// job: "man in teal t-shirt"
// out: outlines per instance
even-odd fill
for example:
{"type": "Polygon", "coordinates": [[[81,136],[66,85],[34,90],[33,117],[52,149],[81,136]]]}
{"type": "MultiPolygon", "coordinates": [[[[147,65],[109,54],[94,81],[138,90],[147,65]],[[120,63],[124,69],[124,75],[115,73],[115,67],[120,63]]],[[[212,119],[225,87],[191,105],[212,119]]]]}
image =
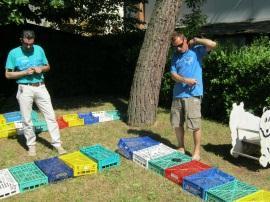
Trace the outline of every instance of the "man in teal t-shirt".
{"type": "Polygon", "coordinates": [[[201,125],[201,98],[203,94],[202,65],[202,59],[208,52],[216,46],[216,42],[209,39],[197,38],[196,37],[189,41],[188,42],[183,33],[174,32],[172,36],[171,42],[174,49],[174,53],[171,65],[171,76],[175,83],[173,91],[173,99],[171,109],[171,124],[175,131],[178,142],[178,151],[185,153],[184,138],[184,123],[186,123],[187,128],[193,130],[194,148],[192,159],[195,160],[200,160],[201,125]]]}
{"type": "Polygon", "coordinates": [[[43,49],[39,45],[34,45],[35,35],[32,30],[25,30],[22,32],[21,41],[22,45],[18,47],[11,50],[8,55],[6,63],[6,70],[5,75],[7,79],[15,79],[18,84],[17,99],[19,103],[20,109],[22,115],[24,128],[24,134],[26,139],[26,143],[29,149],[27,153],[31,156],[36,156],[36,136],[33,129],[33,125],[31,117],[32,107],[34,101],[37,106],[44,116],[52,139],[52,144],[57,150],[59,154],[63,154],[67,152],[62,148],[60,138],[60,134],[54,111],[52,105],[50,96],[48,92],[44,83],[44,77],[43,73],[49,71],[50,67],[47,59],[43,49]]]}

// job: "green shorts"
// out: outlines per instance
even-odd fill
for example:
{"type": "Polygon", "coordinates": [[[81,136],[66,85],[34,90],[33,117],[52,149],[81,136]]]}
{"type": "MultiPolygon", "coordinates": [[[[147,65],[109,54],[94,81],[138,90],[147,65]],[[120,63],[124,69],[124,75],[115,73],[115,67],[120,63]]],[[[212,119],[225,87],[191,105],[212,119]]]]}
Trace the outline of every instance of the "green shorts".
{"type": "Polygon", "coordinates": [[[189,98],[177,98],[173,99],[171,109],[171,114],[170,119],[172,127],[175,128],[181,126],[183,127],[185,122],[188,129],[195,130],[200,129],[201,127],[201,98],[199,97],[191,97],[189,98]]]}

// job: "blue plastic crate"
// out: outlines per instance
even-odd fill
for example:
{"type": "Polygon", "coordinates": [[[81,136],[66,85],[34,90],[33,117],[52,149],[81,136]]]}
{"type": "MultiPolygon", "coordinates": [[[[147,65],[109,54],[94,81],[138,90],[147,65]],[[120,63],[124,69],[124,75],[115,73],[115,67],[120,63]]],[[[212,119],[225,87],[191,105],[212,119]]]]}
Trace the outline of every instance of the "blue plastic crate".
{"type": "Polygon", "coordinates": [[[95,117],[91,114],[93,113],[91,112],[87,113],[78,113],[79,117],[80,118],[84,119],[84,124],[89,124],[98,123],[99,121],[99,117],[95,117]]]}
{"type": "Polygon", "coordinates": [[[135,151],[136,151],[159,144],[159,142],[154,140],[151,138],[147,136],[143,137],[129,138],[121,138],[118,143],[118,145],[119,153],[120,153],[124,156],[129,159],[132,159],[133,153],[135,151]]]}
{"type": "Polygon", "coordinates": [[[22,121],[22,116],[20,112],[21,111],[14,111],[16,112],[11,112],[3,114],[5,118],[7,123],[18,121],[22,121]]]}
{"type": "Polygon", "coordinates": [[[45,159],[45,160],[34,161],[34,162],[44,173],[48,178],[49,183],[54,183],[59,181],[62,180],[73,177],[73,170],[56,157],[52,157],[54,158],[45,159]]]}
{"type": "Polygon", "coordinates": [[[31,163],[28,163],[13,167],[9,168],[9,170],[12,175],[17,182],[19,186],[20,192],[24,192],[29,190],[37,188],[43,185],[48,184],[48,178],[33,162],[29,162],[31,163]]]}
{"type": "Polygon", "coordinates": [[[91,146],[87,147],[84,147],[80,149],[81,152],[86,155],[93,160],[98,164],[98,170],[101,171],[115,166],[119,166],[120,164],[120,156],[116,153],[98,144],[96,145],[91,146]]]}
{"type": "Polygon", "coordinates": [[[193,175],[188,176],[184,177],[183,182],[183,189],[195,195],[199,196],[203,199],[205,200],[206,196],[206,191],[217,186],[230,182],[236,179],[234,178],[236,177],[231,176],[216,168],[210,168],[210,169],[199,172],[193,175]]]}
{"type": "Polygon", "coordinates": [[[93,116],[92,112],[88,112],[90,113],[78,113],[79,118],[84,119],[82,118],[86,118],[90,116],[90,117],[93,116]]]}

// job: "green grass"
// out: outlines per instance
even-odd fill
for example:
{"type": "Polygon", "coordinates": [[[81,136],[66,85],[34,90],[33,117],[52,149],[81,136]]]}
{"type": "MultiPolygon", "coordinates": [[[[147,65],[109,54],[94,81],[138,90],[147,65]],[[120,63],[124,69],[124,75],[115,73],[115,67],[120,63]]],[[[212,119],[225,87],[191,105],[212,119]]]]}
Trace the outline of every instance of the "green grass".
{"type": "MultiPolygon", "coordinates": [[[[195,202],[201,200],[185,192],[177,185],[163,177],[149,170],[145,170],[131,161],[121,157],[121,166],[93,175],[74,178],[54,184],[50,184],[32,191],[16,195],[7,199],[7,201],[118,201],[190,201],[195,202]]],[[[113,150],[117,150],[117,143],[120,138],[125,137],[135,137],[147,135],[171,147],[175,147],[176,143],[176,138],[169,122],[169,111],[164,109],[159,109],[156,123],[152,126],[143,128],[130,127],[122,120],[70,128],[61,129],[61,136],[63,145],[69,152],[73,152],[83,146],[93,145],[98,143],[113,150]]],[[[215,166],[245,182],[263,189],[270,190],[270,169],[264,169],[254,160],[243,158],[234,159],[230,154],[231,144],[230,132],[228,126],[213,122],[214,121],[203,120],[202,153],[201,157],[203,162],[209,165],[215,166]]],[[[23,138],[7,139],[0,139],[1,154],[0,157],[0,169],[6,168],[35,160],[39,160],[49,158],[57,155],[56,151],[50,146],[50,138],[49,134],[45,132],[40,134],[37,143],[37,156],[33,158],[27,156],[27,152],[25,148],[25,142],[23,138]]],[[[127,108],[127,101],[123,99],[108,98],[100,99],[81,97],[58,100],[53,100],[56,114],[60,115],[77,112],[84,112],[115,109],[125,112],[127,108]]],[[[191,153],[193,148],[193,140],[190,132],[186,134],[186,150],[191,153]]],[[[1,113],[18,110],[16,102],[1,107],[1,113]]]]}

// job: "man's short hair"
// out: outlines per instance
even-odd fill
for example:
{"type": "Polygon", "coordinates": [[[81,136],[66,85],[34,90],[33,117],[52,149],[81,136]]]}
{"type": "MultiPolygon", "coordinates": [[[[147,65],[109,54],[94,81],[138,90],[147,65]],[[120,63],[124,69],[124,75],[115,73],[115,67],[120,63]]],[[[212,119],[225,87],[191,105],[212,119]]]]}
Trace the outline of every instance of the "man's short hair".
{"type": "Polygon", "coordinates": [[[35,34],[33,30],[23,30],[21,34],[21,38],[24,39],[22,38],[33,39],[35,38],[35,34]]]}
{"type": "Polygon", "coordinates": [[[178,38],[185,39],[185,37],[183,33],[181,32],[175,32],[177,31],[173,32],[171,37],[171,41],[174,41],[178,38]]]}

